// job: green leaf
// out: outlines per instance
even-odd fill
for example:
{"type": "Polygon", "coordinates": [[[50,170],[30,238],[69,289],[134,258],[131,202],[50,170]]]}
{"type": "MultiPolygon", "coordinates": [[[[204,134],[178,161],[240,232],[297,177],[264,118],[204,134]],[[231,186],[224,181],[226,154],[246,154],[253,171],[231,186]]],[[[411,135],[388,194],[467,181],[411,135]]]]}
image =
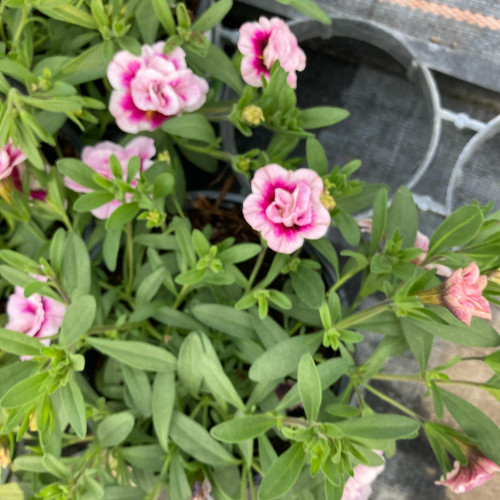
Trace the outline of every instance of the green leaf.
{"type": "Polygon", "coordinates": [[[226,84],[239,94],[241,94],[243,87],[240,75],[236,70],[232,62],[222,49],[214,45],[210,45],[206,57],[201,56],[193,51],[188,49],[186,59],[189,67],[194,67],[200,70],[207,73],[216,79],[226,84]]]}
{"type": "Polygon", "coordinates": [[[49,376],[49,372],[43,372],[31,376],[21,381],[12,387],[4,396],[0,402],[0,406],[4,408],[15,408],[20,406],[27,405],[43,396],[44,392],[42,389],[49,376]]]}
{"type": "Polygon", "coordinates": [[[434,338],[428,331],[418,327],[417,322],[413,321],[409,318],[402,317],[401,320],[401,326],[405,337],[422,371],[426,369],[428,360],[431,352],[434,338]]]}
{"type": "Polygon", "coordinates": [[[168,451],[170,424],[174,408],[176,391],[175,380],[173,372],[169,373],[160,373],[156,374],[153,386],[152,407],[152,412],[153,424],[158,441],[164,450],[168,451]]]}
{"type": "Polygon", "coordinates": [[[231,465],[238,462],[228,451],[213,438],[210,435],[207,430],[198,423],[182,413],[174,412],[171,424],[170,436],[177,445],[189,455],[201,462],[215,467],[231,465]]]}
{"type": "Polygon", "coordinates": [[[382,241],[385,229],[387,216],[387,189],[383,188],[379,190],[375,199],[372,220],[373,224],[370,238],[369,255],[375,254],[379,247],[381,241],[382,241]]]}
{"type": "Polygon", "coordinates": [[[312,0],[276,0],[280,3],[285,5],[289,5],[297,10],[310,17],[319,21],[324,24],[330,25],[332,21],[326,12],[320,7],[312,0]]]}
{"type": "Polygon", "coordinates": [[[106,74],[107,67],[114,53],[113,42],[110,40],[94,45],[82,52],[76,57],[70,60],[54,77],[63,79],[70,84],[75,85],[104,78],[106,74]]]}
{"type": "Polygon", "coordinates": [[[49,8],[43,8],[39,6],[36,8],[49,17],[66,23],[73,24],[90,29],[97,29],[97,25],[93,17],[84,9],[71,5],[62,5],[49,8]]]}
{"type": "Polygon", "coordinates": [[[106,223],[106,229],[117,229],[122,227],[129,222],[133,220],[139,211],[140,211],[138,203],[134,202],[129,203],[125,203],[121,205],[115,210],[113,212],[107,220],[106,223]]]}
{"type": "Polygon", "coordinates": [[[93,179],[95,171],[81,161],[73,158],[64,158],[57,161],[57,167],[62,174],[73,180],[80,185],[90,189],[99,191],[101,188],[93,179]]]}
{"type": "Polygon", "coordinates": [[[429,258],[441,250],[464,244],[473,239],[478,232],[483,222],[483,215],[478,205],[468,205],[458,209],[449,216],[441,223],[432,236],[429,243],[429,249],[427,257],[429,258]]]}
{"type": "Polygon", "coordinates": [[[192,332],[183,340],[178,357],[178,372],[180,380],[185,386],[193,397],[197,397],[203,381],[203,376],[199,369],[199,361],[204,353],[202,342],[199,336],[196,332],[192,332]]]}
{"type": "Polygon", "coordinates": [[[307,353],[301,357],[298,367],[298,387],[301,400],[308,420],[311,421],[315,421],[318,417],[322,399],[322,390],[320,378],[315,364],[311,354],[307,353]]]}
{"type": "Polygon", "coordinates": [[[81,238],[74,233],[69,233],[66,242],[62,265],[62,279],[64,287],[69,293],[72,298],[78,294],[85,294],[89,293],[91,284],[91,270],[89,254],[85,244],[81,238]]]}
{"type": "Polygon", "coordinates": [[[120,453],[125,460],[131,465],[136,468],[152,472],[160,472],[165,460],[164,452],[160,446],[156,444],[150,444],[146,445],[142,445],[126,447],[121,449],[120,453]]]}
{"type": "Polygon", "coordinates": [[[46,453],[43,457],[43,463],[47,471],[51,474],[63,480],[67,481],[71,479],[71,473],[70,469],[63,464],[60,460],[50,453],[46,453]]]}
{"type": "Polygon", "coordinates": [[[5,261],[9,265],[27,273],[39,274],[41,269],[40,268],[40,264],[26,256],[20,253],[10,250],[5,249],[0,251],[0,258],[5,261]]]}
{"type": "Polygon", "coordinates": [[[222,332],[233,338],[240,339],[258,340],[252,326],[251,320],[248,313],[236,310],[229,306],[214,304],[198,304],[192,308],[193,315],[201,322],[205,324],[214,330],[222,332]]]}
{"type": "Polygon", "coordinates": [[[99,351],[131,367],[148,371],[161,372],[170,372],[175,369],[176,359],[171,353],[164,349],[144,342],[132,341],[126,341],[92,338],[87,338],[86,342],[99,351]]]}
{"type": "Polygon", "coordinates": [[[145,371],[130,367],[125,364],[122,364],[122,370],[126,387],[135,406],[143,416],[147,418],[151,416],[152,412],[152,395],[151,386],[145,371]]]}
{"type": "Polygon", "coordinates": [[[292,286],[299,299],[303,301],[307,305],[313,309],[319,309],[324,300],[325,288],[324,282],[317,271],[301,266],[297,270],[290,273],[292,286]]]}
{"type": "Polygon", "coordinates": [[[144,278],[137,290],[136,297],[136,308],[146,304],[152,300],[157,293],[161,286],[165,278],[167,271],[164,267],[160,267],[144,278]]]}
{"type": "Polygon", "coordinates": [[[301,357],[305,352],[314,353],[321,343],[323,336],[323,332],[311,334],[290,338],[280,342],[265,352],[254,361],[249,371],[249,378],[255,381],[260,382],[280,379],[292,373],[296,370],[301,357]]]}
{"type": "Polygon", "coordinates": [[[414,437],[420,427],[420,422],[404,416],[389,414],[375,414],[355,419],[342,421],[335,424],[343,431],[346,437],[359,438],[374,438],[382,440],[385,439],[402,439],[414,437]]]}
{"type": "Polygon", "coordinates": [[[107,500],[143,500],[146,493],[141,489],[137,487],[115,485],[113,486],[106,486],[104,489],[104,498],[107,500]]]}
{"type": "Polygon", "coordinates": [[[13,331],[2,328],[0,328],[0,350],[14,354],[19,356],[26,355],[36,356],[40,354],[40,351],[43,346],[36,338],[31,337],[26,334],[17,331],[13,331]]]}
{"type": "Polygon", "coordinates": [[[73,378],[65,386],[61,387],[61,399],[71,426],[77,435],[82,439],[86,436],[87,428],[87,424],[84,400],[80,388],[73,378]]]}
{"type": "Polygon", "coordinates": [[[160,22],[157,15],[151,15],[152,4],[152,0],[142,0],[136,8],[135,15],[135,19],[141,36],[144,43],[152,46],[157,39],[157,35],[160,22]]]}
{"type": "Polygon", "coordinates": [[[79,197],[76,201],[73,206],[76,212],[88,212],[104,205],[114,200],[114,195],[113,193],[98,191],[84,194],[79,197]]]}
{"type": "Polygon", "coordinates": [[[223,422],[213,427],[210,432],[214,438],[227,443],[234,443],[246,441],[246,440],[255,438],[263,434],[276,425],[276,418],[265,415],[253,415],[249,416],[237,417],[231,420],[223,422]]]}
{"type": "Polygon", "coordinates": [[[82,295],[73,300],[73,301],[67,309],[64,315],[60,333],[60,344],[66,346],[73,344],[83,335],[88,331],[93,324],[96,313],[96,303],[95,298],[91,295],[82,295]]]}
{"type": "Polygon", "coordinates": [[[409,189],[404,186],[400,186],[397,190],[392,199],[390,208],[389,208],[387,217],[386,236],[387,241],[392,239],[396,230],[398,230],[402,238],[402,244],[403,248],[413,247],[416,239],[418,224],[418,212],[411,193],[409,189]]]}
{"type": "Polygon", "coordinates": [[[360,239],[360,230],[358,225],[354,218],[347,212],[337,207],[337,213],[334,218],[335,223],[342,235],[349,244],[353,246],[358,246],[360,239]]]}
{"type": "Polygon", "coordinates": [[[215,133],[207,118],[200,114],[196,114],[186,114],[170,119],[164,123],[161,127],[163,131],[175,136],[211,144],[216,141],[215,133]]]}
{"type": "Polygon", "coordinates": [[[170,5],[167,0],[151,0],[155,12],[157,17],[164,28],[168,35],[174,35],[176,32],[176,25],[172,14],[170,5]]]}
{"type": "Polygon", "coordinates": [[[202,32],[207,31],[211,29],[221,22],[230,10],[233,4],[233,0],[219,0],[210,7],[196,20],[192,26],[192,30],[198,32],[202,32]]]}
{"type": "Polygon", "coordinates": [[[22,500],[31,499],[35,493],[32,484],[27,482],[20,483],[18,482],[12,482],[0,485],[0,498],[4,498],[10,500],[22,500]]]}
{"type": "Polygon", "coordinates": [[[217,257],[224,263],[238,263],[243,262],[249,260],[258,254],[261,250],[261,246],[253,243],[244,243],[232,246],[225,250],[224,250],[217,254],[217,257]]]}
{"type": "Polygon", "coordinates": [[[306,455],[302,443],[295,443],[272,464],[264,476],[258,491],[258,500],[270,500],[279,498],[289,491],[293,486],[297,480],[300,472],[303,466],[306,455]]]}
{"type": "MultiPolygon", "coordinates": [[[[344,375],[348,366],[348,362],[342,358],[334,358],[323,362],[317,366],[317,370],[321,384],[321,390],[323,391],[329,388],[343,375],[344,375]]],[[[290,389],[276,407],[274,411],[281,411],[294,405],[300,402],[300,398],[298,386],[297,384],[290,389]]]]}
{"type": "Polygon", "coordinates": [[[304,129],[314,129],[333,125],[345,119],[349,116],[349,112],[343,109],[327,106],[321,106],[319,107],[314,107],[303,110],[299,113],[299,119],[301,120],[301,124],[304,129]]]}
{"type": "Polygon", "coordinates": [[[500,375],[500,351],[491,354],[485,357],[484,362],[496,373],[500,375]]]}
{"type": "Polygon", "coordinates": [[[103,244],[103,255],[104,261],[109,271],[114,272],[116,269],[117,262],[120,246],[122,232],[122,228],[117,228],[115,229],[108,229],[106,232],[103,244]]]}
{"type": "Polygon", "coordinates": [[[494,327],[482,318],[473,318],[470,327],[464,324],[445,308],[437,306],[426,306],[429,310],[436,314],[448,324],[442,324],[435,321],[421,321],[411,318],[417,326],[431,334],[442,338],[449,341],[467,346],[482,347],[495,347],[500,346],[500,336],[494,327]]]}
{"type": "Polygon", "coordinates": [[[317,139],[313,137],[309,137],[306,142],[306,155],[307,161],[309,168],[317,172],[321,176],[326,175],[327,173],[328,161],[323,147],[317,139]]]}
{"type": "Polygon", "coordinates": [[[337,276],[339,276],[339,265],[337,253],[332,243],[325,238],[322,238],[317,240],[310,240],[309,243],[316,251],[320,253],[323,258],[332,266],[337,276]]]}
{"type": "Polygon", "coordinates": [[[500,430],[498,426],[478,408],[456,395],[441,389],[441,395],[444,403],[453,417],[467,435],[480,450],[490,459],[500,465],[500,430]]]}
{"type": "Polygon", "coordinates": [[[134,427],[135,423],[135,419],[133,415],[126,411],[113,414],[107,417],[99,423],[96,433],[98,439],[103,447],[113,447],[125,441],[134,427]]]}
{"type": "Polygon", "coordinates": [[[24,361],[21,363],[15,362],[0,368],[0,399],[6,394],[9,389],[18,383],[32,375],[38,367],[38,363],[31,361],[24,361]]]}

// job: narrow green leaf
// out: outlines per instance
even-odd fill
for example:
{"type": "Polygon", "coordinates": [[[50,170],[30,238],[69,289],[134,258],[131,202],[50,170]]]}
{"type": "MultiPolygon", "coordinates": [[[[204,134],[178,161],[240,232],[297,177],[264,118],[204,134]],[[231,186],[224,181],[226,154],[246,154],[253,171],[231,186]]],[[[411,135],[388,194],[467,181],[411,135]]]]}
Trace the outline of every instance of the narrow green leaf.
{"type": "Polygon", "coordinates": [[[176,26],[171,10],[168,0],[152,0],[152,4],[157,17],[164,28],[168,35],[174,35],[176,32],[176,26]]]}
{"type": "Polygon", "coordinates": [[[325,290],[325,286],[321,277],[317,271],[301,266],[297,270],[290,273],[292,286],[294,291],[300,299],[307,305],[313,309],[319,309],[324,300],[325,290]]]}
{"type": "Polygon", "coordinates": [[[322,106],[318,107],[309,108],[300,112],[299,117],[301,124],[304,129],[314,129],[333,125],[345,119],[349,116],[349,112],[343,109],[327,106],[322,106]]]}
{"type": "Polygon", "coordinates": [[[192,30],[198,32],[203,32],[211,29],[221,22],[230,10],[233,4],[233,0],[220,0],[215,3],[209,8],[196,20],[192,26],[192,30]]]}
{"type": "Polygon", "coordinates": [[[48,472],[53,475],[63,480],[68,481],[71,477],[71,472],[68,467],[65,466],[60,460],[50,453],[46,453],[43,458],[43,463],[48,472]]]}
{"type": "Polygon", "coordinates": [[[84,400],[80,388],[73,378],[65,386],[61,387],[61,398],[71,426],[77,435],[82,439],[86,436],[87,428],[87,424],[84,400]]]}
{"type": "Polygon", "coordinates": [[[168,452],[170,423],[172,417],[176,391],[174,373],[160,373],[156,374],[153,386],[152,409],[153,424],[158,441],[164,450],[168,452]]]}
{"type": "Polygon", "coordinates": [[[175,411],[172,418],[170,434],[172,439],[180,448],[200,462],[214,466],[225,466],[234,464],[238,462],[228,451],[213,438],[210,435],[207,430],[198,423],[183,414],[175,411]]]}
{"type": "Polygon", "coordinates": [[[189,484],[180,452],[177,449],[173,454],[169,469],[169,498],[176,499],[174,498],[185,499],[189,498],[192,494],[192,490],[189,484]]]}
{"type": "Polygon", "coordinates": [[[40,354],[40,351],[43,346],[37,339],[17,331],[13,331],[2,328],[0,328],[0,350],[21,356],[22,355],[27,355],[36,356],[40,354]]]}
{"type": "Polygon", "coordinates": [[[231,443],[241,442],[258,437],[259,436],[276,425],[276,418],[265,415],[250,415],[252,416],[236,417],[231,420],[223,422],[213,427],[210,432],[212,436],[220,441],[231,443]]]}
{"type": "Polygon", "coordinates": [[[294,372],[297,368],[300,359],[305,352],[314,353],[322,341],[323,333],[311,334],[290,338],[279,343],[265,352],[255,360],[250,368],[249,377],[253,380],[257,382],[280,379],[294,372]]]}
{"type": "Polygon", "coordinates": [[[123,227],[126,224],[134,219],[137,214],[140,210],[138,205],[135,201],[130,203],[126,203],[121,205],[111,214],[106,223],[106,229],[115,229],[123,227]]]}
{"type": "Polygon", "coordinates": [[[95,298],[91,295],[82,295],[73,300],[73,301],[67,309],[64,315],[60,333],[60,344],[66,346],[73,344],[83,335],[84,335],[93,324],[96,313],[96,303],[95,298]]]}
{"type": "Polygon", "coordinates": [[[135,423],[135,417],[130,413],[125,411],[123,412],[116,413],[107,417],[98,424],[96,435],[103,447],[114,447],[126,440],[133,428],[135,423]]]}
{"type": "Polygon", "coordinates": [[[104,205],[114,200],[114,194],[108,192],[98,191],[81,195],[76,201],[73,206],[75,211],[82,212],[88,212],[104,205]]]}
{"type": "Polygon", "coordinates": [[[500,465],[500,428],[487,416],[478,408],[456,395],[447,391],[441,389],[441,395],[444,403],[453,417],[458,423],[464,432],[472,439],[474,444],[489,458],[500,465]]]}
{"type": "Polygon", "coordinates": [[[468,205],[458,209],[445,219],[436,230],[430,239],[429,245],[428,258],[442,250],[454,247],[455,246],[462,245],[473,239],[478,232],[483,222],[483,216],[479,207],[475,205],[468,205]]]}
{"type": "Polygon", "coordinates": [[[334,424],[342,430],[346,437],[359,438],[367,438],[386,439],[402,439],[414,437],[420,427],[420,422],[404,416],[391,414],[375,414],[359,418],[341,421],[334,424]]]}
{"type": "Polygon", "coordinates": [[[122,228],[117,228],[115,229],[108,229],[106,232],[103,244],[103,255],[104,261],[109,271],[114,272],[116,269],[117,262],[120,246],[122,232],[122,228]]]}
{"type": "Polygon", "coordinates": [[[43,396],[44,392],[42,389],[49,376],[49,372],[43,372],[31,376],[21,381],[12,387],[4,396],[0,402],[0,406],[4,408],[14,408],[28,404],[43,396]]]}
{"type": "Polygon", "coordinates": [[[186,114],[170,119],[164,123],[161,127],[163,131],[175,136],[211,144],[216,141],[214,130],[205,116],[192,113],[194,114],[186,114]]]}
{"type": "Polygon", "coordinates": [[[300,472],[303,466],[306,455],[304,449],[303,444],[299,442],[293,445],[274,462],[264,476],[258,491],[258,500],[272,500],[281,497],[291,489],[297,480],[300,472]]]}
{"type": "Polygon", "coordinates": [[[434,338],[429,332],[417,326],[417,322],[413,321],[409,318],[401,318],[401,326],[405,337],[422,371],[426,369],[428,360],[431,352],[434,338]]]}
{"type": "Polygon", "coordinates": [[[306,156],[308,165],[311,169],[315,171],[321,176],[326,175],[327,173],[328,161],[323,147],[317,139],[313,137],[309,137],[306,142],[306,156]]]}
{"type": "Polygon", "coordinates": [[[130,395],[135,406],[143,416],[147,418],[151,416],[152,412],[152,392],[149,380],[144,370],[133,368],[125,364],[122,364],[122,370],[126,387],[130,395]]]}
{"type": "Polygon", "coordinates": [[[392,239],[396,230],[398,230],[402,238],[402,242],[403,248],[413,247],[416,239],[418,224],[418,215],[417,208],[413,200],[412,194],[408,188],[401,186],[397,190],[392,199],[390,207],[388,211],[387,217],[386,236],[387,240],[392,239]]]}
{"type": "Polygon", "coordinates": [[[94,338],[87,338],[86,342],[99,351],[131,367],[141,369],[148,371],[163,372],[170,372],[174,370],[176,365],[176,359],[171,353],[164,349],[144,342],[132,341],[125,341],[94,338]]]}
{"type": "Polygon", "coordinates": [[[74,233],[68,233],[62,265],[62,278],[63,284],[72,298],[78,294],[85,294],[89,293],[91,284],[91,269],[88,251],[82,239],[74,233]]]}
{"type": "Polygon", "coordinates": [[[310,353],[306,353],[301,358],[298,367],[298,385],[300,397],[307,417],[309,421],[314,421],[317,419],[321,405],[322,397],[322,390],[320,378],[314,361],[310,353]]]}
{"type": "Polygon", "coordinates": [[[387,215],[387,189],[382,188],[377,194],[374,205],[372,221],[372,229],[370,239],[369,254],[373,256],[378,249],[383,237],[386,225],[387,215]]]}

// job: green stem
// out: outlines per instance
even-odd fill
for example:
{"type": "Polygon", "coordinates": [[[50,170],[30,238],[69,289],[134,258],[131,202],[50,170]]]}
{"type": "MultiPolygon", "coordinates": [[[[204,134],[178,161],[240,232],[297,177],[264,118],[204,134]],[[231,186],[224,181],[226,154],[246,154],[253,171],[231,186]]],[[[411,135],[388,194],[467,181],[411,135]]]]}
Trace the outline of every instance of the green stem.
{"type": "Polygon", "coordinates": [[[362,410],[365,404],[364,399],[359,388],[357,384],[353,384],[352,386],[354,390],[356,393],[359,403],[360,410],[361,408],[362,410]]]}
{"type": "Polygon", "coordinates": [[[210,147],[206,147],[198,146],[188,143],[176,141],[179,146],[183,148],[188,149],[192,151],[202,153],[213,157],[217,159],[222,161],[231,162],[234,156],[224,151],[214,150],[210,147]]]}
{"type": "Polygon", "coordinates": [[[378,374],[371,377],[372,379],[385,380],[403,381],[412,382],[418,382],[425,383],[425,381],[418,375],[395,374],[378,374]]]}
{"type": "Polygon", "coordinates": [[[134,256],[133,243],[132,224],[130,221],[126,226],[126,250],[127,260],[127,281],[126,290],[129,295],[132,292],[134,276],[134,256]]]}
{"type": "Polygon", "coordinates": [[[252,475],[251,470],[248,470],[248,477],[250,488],[252,499],[253,500],[257,500],[257,498],[254,484],[252,475]]]}
{"type": "Polygon", "coordinates": [[[184,218],[185,216],[185,215],[181,207],[177,198],[174,193],[173,197],[172,195],[174,205],[179,215],[184,218]]]}
{"type": "Polygon", "coordinates": [[[333,286],[329,289],[330,292],[335,291],[339,288],[347,281],[353,277],[363,269],[358,269],[348,273],[336,281],[333,286]]]}
{"type": "Polygon", "coordinates": [[[260,252],[253,268],[247,285],[247,290],[248,292],[251,288],[255,280],[264,260],[267,249],[267,247],[263,247],[260,252]]]}
{"type": "Polygon", "coordinates": [[[384,302],[354,314],[342,320],[335,325],[335,329],[345,329],[362,322],[367,320],[385,311],[390,309],[390,305],[386,302],[384,302]]]}
{"type": "Polygon", "coordinates": [[[12,44],[13,46],[17,46],[18,44],[19,39],[23,31],[24,26],[26,22],[28,12],[26,11],[28,10],[26,6],[22,8],[22,17],[20,23],[13,39],[12,44]]]}
{"type": "Polygon", "coordinates": [[[402,411],[412,418],[421,421],[423,420],[419,415],[408,408],[404,405],[384,394],[372,387],[367,384],[363,383],[361,385],[367,389],[367,390],[386,402],[402,411]]]}
{"type": "Polygon", "coordinates": [[[175,302],[172,307],[173,309],[177,309],[180,305],[184,299],[186,294],[189,287],[189,285],[183,285],[183,286],[177,297],[175,302]]]}
{"type": "Polygon", "coordinates": [[[241,496],[241,500],[247,500],[247,483],[246,479],[247,473],[247,469],[245,466],[242,470],[242,474],[240,486],[241,496]]]}
{"type": "Polygon", "coordinates": [[[265,473],[264,472],[260,467],[259,465],[258,465],[253,461],[251,465],[254,470],[263,477],[265,473]]]}

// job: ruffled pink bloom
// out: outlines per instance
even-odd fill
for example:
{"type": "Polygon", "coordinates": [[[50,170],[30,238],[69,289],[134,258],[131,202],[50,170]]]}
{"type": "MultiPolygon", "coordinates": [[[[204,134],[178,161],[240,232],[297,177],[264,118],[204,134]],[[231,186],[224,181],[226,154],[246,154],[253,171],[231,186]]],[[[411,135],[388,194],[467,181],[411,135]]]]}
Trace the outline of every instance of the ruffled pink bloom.
{"type": "MultiPolygon", "coordinates": [[[[342,500],[368,500],[372,492],[371,485],[379,474],[383,472],[385,465],[383,465],[372,467],[360,464],[353,469],[354,475],[348,479],[345,485],[342,500]]],[[[381,452],[375,450],[378,454],[382,456],[381,452]]]]}
{"type": "Polygon", "coordinates": [[[323,182],[315,171],[308,169],[299,169],[295,171],[289,171],[276,164],[271,164],[258,169],[252,181],[252,193],[245,200],[243,204],[243,213],[246,220],[253,229],[260,231],[271,249],[277,252],[289,254],[301,247],[305,239],[318,239],[325,235],[329,227],[331,220],[330,214],[322,204],[320,200],[323,187],[323,182]]]}
{"type": "MultiPolygon", "coordinates": [[[[144,137],[137,137],[124,147],[108,141],[101,142],[94,146],[87,146],[82,151],[82,161],[106,179],[111,179],[114,177],[111,171],[110,162],[111,155],[115,155],[121,163],[123,175],[123,180],[127,180],[127,170],[128,162],[132,157],[137,156],[141,159],[141,166],[140,171],[145,171],[154,163],[151,159],[156,153],[153,139],[144,137]]],[[[93,215],[100,219],[106,219],[123,203],[117,199],[110,202],[91,211],[93,215]]],[[[90,189],[82,186],[67,177],[64,184],[70,189],[77,192],[90,192],[90,189]]],[[[136,177],[132,182],[133,187],[137,183],[138,173],[136,177]]]]}
{"type": "Polygon", "coordinates": [[[481,485],[490,479],[496,473],[500,471],[500,467],[477,450],[469,456],[467,465],[463,466],[457,461],[455,461],[453,470],[448,474],[446,479],[443,478],[439,481],[434,484],[446,486],[455,493],[463,493],[469,491],[474,488],[481,485]]]}
{"type": "Polygon", "coordinates": [[[39,338],[41,343],[47,346],[50,344],[50,339],[44,338],[56,334],[61,326],[66,309],[65,305],[53,299],[42,296],[38,294],[34,294],[27,298],[24,295],[24,289],[20,287],[15,287],[15,291],[9,298],[7,302],[7,313],[9,320],[4,328],[24,333],[31,337],[39,338]]]}
{"type": "Polygon", "coordinates": [[[10,138],[8,143],[0,147],[0,180],[4,179],[10,176],[14,168],[23,164],[27,157],[20,148],[16,148],[13,144],[12,140],[10,138]]]}
{"type": "Polygon", "coordinates": [[[262,87],[261,74],[269,80],[270,70],[275,61],[279,60],[281,67],[288,72],[287,82],[292,88],[296,88],[297,72],[305,69],[306,57],[298,45],[296,38],[282,19],[260,17],[259,22],[248,22],[243,24],[240,29],[240,37],[238,43],[238,48],[243,55],[241,66],[242,79],[251,86],[262,87]]]}
{"type": "Polygon", "coordinates": [[[108,67],[107,75],[113,90],[109,106],[110,112],[116,120],[118,126],[125,132],[136,133],[142,130],[153,130],[157,128],[168,119],[185,111],[193,111],[200,108],[204,104],[208,90],[208,84],[204,79],[195,75],[186,65],[184,51],[178,47],[168,54],[163,53],[164,42],[159,42],[152,46],[143,45],[141,56],[137,56],[125,51],[118,52],[108,67]]]}
{"type": "Polygon", "coordinates": [[[482,296],[482,292],[487,285],[488,277],[480,275],[479,269],[476,263],[473,262],[464,269],[459,269],[453,272],[444,284],[440,299],[442,305],[448,309],[460,320],[469,326],[473,315],[474,316],[490,320],[492,317],[488,301],[482,296]]]}

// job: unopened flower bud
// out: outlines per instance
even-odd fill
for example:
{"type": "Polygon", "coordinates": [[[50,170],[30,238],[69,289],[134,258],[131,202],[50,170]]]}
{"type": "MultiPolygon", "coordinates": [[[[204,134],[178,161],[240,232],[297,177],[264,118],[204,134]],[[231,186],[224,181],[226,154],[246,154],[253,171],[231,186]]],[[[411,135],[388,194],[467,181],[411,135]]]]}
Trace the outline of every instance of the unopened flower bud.
{"type": "Polygon", "coordinates": [[[336,203],[333,197],[329,194],[328,190],[324,189],[321,194],[320,200],[322,204],[327,210],[331,212],[336,207],[336,203]]]}
{"type": "Polygon", "coordinates": [[[157,226],[161,224],[163,220],[163,217],[161,213],[157,210],[150,210],[147,214],[146,218],[148,227],[152,227],[157,226]]]}
{"type": "Polygon", "coordinates": [[[163,161],[167,163],[167,167],[171,165],[171,158],[170,154],[168,150],[164,150],[163,152],[159,153],[158,158],[159,161],[163,161]]]}
{"type": "Polygon", "coordinates": [[[241,113],[240,117],[242,121],[249,125],[253,126],[257,126],[261,123],[265,121],[262,109],[255,105],[249,105],[244,108],[241,113]]]}
{"type": "Polygon", "coordinates": [[[9,440],[7,436],[0,436],[0,468],[6,468],[10,465],[11,461],[9,445],[9,440]]]}
{"type": "Polygon", "coordinates": [[[488,280],[498,284],[500,284],[500,269],[498,269],[493,271],[492,271],[487,274],[488,280]]]}
{"type": "Polygon", "coordinates": [[[242,171],[245,172],[249,170],[251,165],[251,160],[248,158],[241,157],[241,158],[237,160],[236,165],[237,168],[242,171]]]}

